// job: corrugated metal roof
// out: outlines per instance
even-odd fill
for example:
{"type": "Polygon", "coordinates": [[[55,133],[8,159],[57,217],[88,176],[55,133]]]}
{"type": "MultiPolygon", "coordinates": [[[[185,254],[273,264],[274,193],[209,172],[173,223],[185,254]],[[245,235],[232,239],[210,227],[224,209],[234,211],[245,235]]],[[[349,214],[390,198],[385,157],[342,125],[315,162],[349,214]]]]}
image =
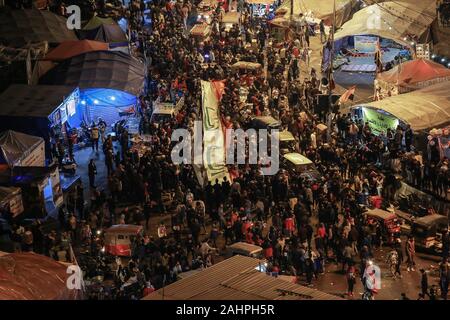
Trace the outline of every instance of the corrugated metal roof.
{"type": "Polygon", "coordinates": [[[286,281],[282,279],[273,277],[255,270],[261,262],[257,259],[236,255],[201,272],[167,286],[163,289],[158,290],[144,298],[144,300],[257,300],[341,300],[339,297],[286,281]]]}

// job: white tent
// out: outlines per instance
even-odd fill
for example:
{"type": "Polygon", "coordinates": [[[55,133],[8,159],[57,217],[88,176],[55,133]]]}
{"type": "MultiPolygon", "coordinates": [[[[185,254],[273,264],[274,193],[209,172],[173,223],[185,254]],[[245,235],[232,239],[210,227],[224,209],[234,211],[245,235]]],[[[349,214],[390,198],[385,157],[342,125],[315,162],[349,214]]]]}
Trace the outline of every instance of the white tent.
{"type": "MultiPolygon", "coordinates": [[[[323,19],[327,24],[331,24],[333,20],[333,1],[328,0],[285,0],[283,4],[279,7],[278,11],[286,11],[285,18],[289,18],[291,10],[291,2],[293,1],[293,13],[295,17],[302,13],[307,16],[310,16],[317,19],[323,19]]],[[[336,24],[338,27],[350,19],[359,7],[359,0],[336,0],[336,24]]]]}
{"type": "Polygon", "coordinates": [[[436,19],[434,0],[421,0],[423,1],[410,2],[390,1],[381,3],[377,3],[366,7],[354,14],[351,20],[342,25],[341,29],[336,32],[335,36],[335,40],[343,39],[350,36],[361,35],[373,35],[392,40],[403,45],[410,45],[411,40],[407,36],[416,36],[420,42],[428,42],[431,38],[431,28],[436,19]]]}
{"type": "Polygon", "coordinates": [[[411,125],[411,128],[416,131],[430,129],[436,127],[440,127],[450,122],[450,95],[449,84],[444,82],[437,84],[418,90],[400,95],[393,96],[385,99],[357,106],[355,107],[361,107],[379,110],[383,110],[389,113],[404,122],[411,125]]]}

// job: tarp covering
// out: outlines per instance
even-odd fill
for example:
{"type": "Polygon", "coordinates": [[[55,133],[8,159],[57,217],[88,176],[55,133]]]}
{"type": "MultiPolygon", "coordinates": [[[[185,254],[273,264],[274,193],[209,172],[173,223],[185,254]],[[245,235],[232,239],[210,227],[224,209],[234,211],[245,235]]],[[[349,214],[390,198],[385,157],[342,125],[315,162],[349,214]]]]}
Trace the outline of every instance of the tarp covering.
{"type": "Polygon", "coordinates": [[[77,40],[75,33],[67,28],[65,18],[48,11],[33,9],[28,9],[24,10],[5,10],[0,12],[0,42],[5,42],[4,44],[14,47],[20,47],[28,43],[32,43],[46,41],[50,43],[60,43],[69,40],[77,40]]]}
{"type": "Polygon", "coordinates": [[[36,161],[40,162],[40,165],[45,165],[45,158],[44,141],[42,138],[25,134],[23,133],[9,130],[0,134],[0,163],[6,163],[10,166],[20,165],[21,162],[33,153],[34,150],[40,147],[40,150],[36,151],[40,153],[40,156],[35,157],[36,161]]]}
{"type": "Polygon", "coordinates": [[[111,18],[102,18],[97,16],[93,16],[83,28],[83,30],[92,30],[97,28],[101,26],[102,25],[113,25],[118,24],[111,18]]]}
{"type": "Polygon", "coordinates": [[[116,45],[128,45],[128,41],[127,37],[125,33],[119,25],[116,23],[114,24],[101,24],[98,28],[90,30],[83,30],[79,33],[81,39],[86,39],[104,42],[109,43],[113,46],[116,45]]]}
{"type": "Polygon", "coordinates": [[[336,32],[335,37],[335,41],[346,37],[358,35],[374,35],[393,40],[398,43],[404,45],[410,45],[411,40],[403,39],[410,35],[417,36],[421,42],[425,42],[431,38],[431,26],[436,19],[434,0],[424,0],[422,1],[413,3],[403,2],[392,2],[392,1],[375,4],[366,7],[354,14],[351,20],[342,25],[341,29],[336,32]]]}
{"type": "Polygon", "coordinates": [[[422,89],[400,95],[390,97],[383,100],[369,103],[358,106],[386,111],[406,123],[410,124],[413,130],[423,130],[441,126],[450,122],[450,92],[448,83],[440,83],[422,89]]]}
{"type": "MultiPolygon", "coordinates": [[[[323,19],[327,25],[332,24],[333,20],[333,1],[327,0],[294,0],[294,16],[298,16],[300,13],[311,16],[317,19],[323,19]]],[[[352,18],[353,15],[356,11],[359,5],[357,0],[336,0],[336,24],[338,27],[352,18]]],[[[276,12],[285,12],[285,18],[289,18],[291,10],[291,0],[285,0],[276,12]]]]}
{"type": "Polygon", "coordinates": [[[108,50],[109,48],[108,44],[103,42],[87,40],[81,40],[77,41],[66,41],[62,43],[54,49],[49,52],[45,57],[44,60],[60,61],[85,53],[89,52],[96,51],[108,50]]]}
{"type": "Polygon", "coordinates": [[[45,256],[32,253],[12,253],[0,256],[0,272],[1,276],[0,287],[0,300],[71,300],[81,298],[81,290],[69,289],[65,281],[69,276],[65,265],[45,256]]]}
{"type": "Polygon", "coordinates": [[[121,52],[115,51],[96,51],[79,55],[66,60],[51,70],[40,79],[40,83],[45,84],[61,84],[77,86],[82,89],[89,88],[106,88],[120,90],[136,95],[139,95],[143,89],[145,76],[145,65],[136,59],[121,52]]]}
{"type": "Polygon", "coordinates": [[[0,96],[0,116],[21,117],[48,117],[76,88],[73,86],[50,86],[44,85],[30,86],[22,84],[13,84],[5,91],[0,96]]]}
{"type": "Polygon", "coordinates": [[[442,65],[432,61],[424,59],[418,59],[403,63],[388,71],[378,74],[377,80],[402,85],[406,85],[408,86],[435,79],[443,79],[450,78],[450,70],[442,65]]]}

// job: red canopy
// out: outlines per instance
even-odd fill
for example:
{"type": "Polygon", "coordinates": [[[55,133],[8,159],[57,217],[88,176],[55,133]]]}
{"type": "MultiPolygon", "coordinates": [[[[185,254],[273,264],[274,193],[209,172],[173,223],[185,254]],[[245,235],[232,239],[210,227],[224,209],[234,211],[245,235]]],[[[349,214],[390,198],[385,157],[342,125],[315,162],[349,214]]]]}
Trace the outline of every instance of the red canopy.
{"type": "Polygon", "coordinates": [[[377,80],[379,80],[391,83],[406,84],[412,84],[431,80],[433,79],[450,77],[450,69],[449,69],[442,65],[429,60],[423,59],[419,59],[406,62],[399,65],[388,71],[382,73],[377,76],[377,80]]]}
{"type": "Polygon", "coordinates": [[[52,50],[45,56],[44,60],[60,61],[85,53],[93,51],[98,51],[109,50],[109,45],[103,42],[88,40],[77,40],[75,41],[67,41],[63,42],[58,46],[52,50]]]}

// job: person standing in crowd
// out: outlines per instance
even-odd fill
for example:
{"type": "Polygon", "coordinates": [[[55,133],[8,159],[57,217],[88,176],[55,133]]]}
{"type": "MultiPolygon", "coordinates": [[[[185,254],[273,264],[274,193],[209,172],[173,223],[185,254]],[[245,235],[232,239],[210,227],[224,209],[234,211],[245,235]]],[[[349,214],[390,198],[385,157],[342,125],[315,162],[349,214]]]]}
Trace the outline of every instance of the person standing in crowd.
{"type": "Polygon", "coordinates": [[[356,282],[356,270],[353,262],[350,262],[348,265],[346,277],[347,279],[347,294],[349,297],[353,297],[354,286],[356,282]]]}
{"type": "Polygon", "coordinates": [[[88,169],[89,183],[91,188],[95,188],[95,177],[97,174],[97,170],[96,165],[93,158],[89,162],[88,169]]]}
{"type": "Polygon", "coordinates": [[[406,244],[405,248],[407,259],[407,271],[415,271],[415,246],[415,241],[413,236],[409,236],[407,241],[406,244]]]}
{"type": "Polygon", "coordinates": [[[99,129],[95,123],[93,122],[91,126],[91,133],[90,131],[91,136],[90,137],[92,145],[92,151],[94,151],[98,152],[99,138],[99,129]]]}
{"type": "Polygon", "coordinates": [[[425,270],[424,269],[420,269],[421,277],[421,294],[425,297],[426,295],[430,296],[428,290],[428,276],[425,270]]]}
{"type": "Polygon", "coordinates": [[[319,24],[320,32],[320,39],[321,43],[323,43],[327,40],[326,36],[324,20],[322,19],[319,24]]]}

